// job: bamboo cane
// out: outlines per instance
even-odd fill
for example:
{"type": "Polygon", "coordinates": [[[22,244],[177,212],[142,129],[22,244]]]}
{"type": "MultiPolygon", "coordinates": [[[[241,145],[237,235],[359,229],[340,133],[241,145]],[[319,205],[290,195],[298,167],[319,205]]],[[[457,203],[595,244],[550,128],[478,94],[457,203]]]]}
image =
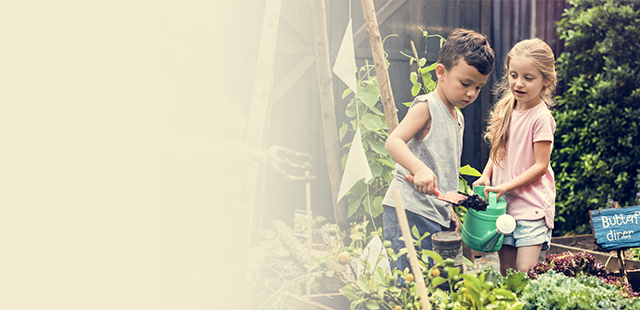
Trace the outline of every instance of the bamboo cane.
{"type": "Polygon", "coordinates": [[[429,301],[425,282],[421,271],[412,237],[409,226],[405,210],[402,204],[402,200],[398,190],[394,190],[392,191],[396,204],[396,211],[398,220],[402,233],[407,251],[408,251],[407,255],[409,259],[411,267],[418,289],[419,296],[424,309],[431,310],[430,302],[429,301]]]}
{"type": "Polygon", "coordinates": [[[397,113],[389,78],[383,47],[373,0],[361,0],[366,27],[374,61],[378,83],[384,108],[385,115],[389,133],[393,131],[398,123],[397,113]]]}

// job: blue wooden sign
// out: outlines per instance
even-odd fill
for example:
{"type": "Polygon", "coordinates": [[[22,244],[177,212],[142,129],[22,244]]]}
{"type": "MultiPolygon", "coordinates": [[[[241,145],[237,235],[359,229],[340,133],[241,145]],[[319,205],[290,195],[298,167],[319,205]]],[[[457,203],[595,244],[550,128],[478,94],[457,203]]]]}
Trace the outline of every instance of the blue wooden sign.
{"type": "Polygon", "coordinates": [[[640,206],[621,208],[597,210],[590,211],[591,223],[594,236],[596,243],[606,250],[614,250],[637,247],[640,247],[640,206]]]}

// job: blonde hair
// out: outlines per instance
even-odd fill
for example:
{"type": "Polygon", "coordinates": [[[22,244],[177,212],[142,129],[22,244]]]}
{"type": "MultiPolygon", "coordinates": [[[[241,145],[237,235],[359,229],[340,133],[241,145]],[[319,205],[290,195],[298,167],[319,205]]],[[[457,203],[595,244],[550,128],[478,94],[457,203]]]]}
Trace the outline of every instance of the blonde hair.
{"type": "Polygon", "coordinates": [[[545,82],[550,81],[549,85],[543,87],[540,92],[540,96],[547,106],[551,107],[555,105],[553,98],[557,83],[557,77],[555,69],[555,58],[552,50],[546,42],[537,38],[519,41],[509,52],[505,60],[505,71],[494,92],[499,99],[490,112],[487,129],[483,138],[491,144],[491,148],[490,157],[496,165],[501,167],[500,163],[504,158],[509,137],[508,132],[511,116],[515,103],[515,99],[509,87],[509,78],[508,71],[510,62],[513,57],[525,57],[529,59],[542,75],[545,82]]]}

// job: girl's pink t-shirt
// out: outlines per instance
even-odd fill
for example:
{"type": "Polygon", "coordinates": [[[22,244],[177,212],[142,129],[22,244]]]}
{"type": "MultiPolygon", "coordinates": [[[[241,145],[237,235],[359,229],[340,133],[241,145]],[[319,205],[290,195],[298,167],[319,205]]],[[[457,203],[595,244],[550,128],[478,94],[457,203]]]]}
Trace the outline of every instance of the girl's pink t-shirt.
{"type": "MultiPolygon", "coordinates": [[[[545,103],[541,103],[530,109],[522,111],[513,110],[509,127],[509,138],[504,160],[500,163],[502,167],[494,165],[492,176],[492,185],[496,186],[507,182],[521,174],[531,167],[534,163],[534,157],[533,146],[535,142],[546,141],[553,143],[556,123],[545,103]]],[[[504,196],[507,202],[507,213],[511,215],[517,220],[534,220],[545,218],[546,227],[554,229],[555,201],[556,193],[554,179],[554,173],[549,163],[546,173],[538,179],[526,185],[508,192],[504,196]]]]}

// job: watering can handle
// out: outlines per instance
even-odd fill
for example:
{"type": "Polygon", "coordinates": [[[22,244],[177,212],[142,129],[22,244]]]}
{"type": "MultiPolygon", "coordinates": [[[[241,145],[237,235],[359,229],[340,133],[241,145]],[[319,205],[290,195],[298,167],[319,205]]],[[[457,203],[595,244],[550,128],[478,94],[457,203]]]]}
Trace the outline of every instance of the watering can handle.
{"type": "Polygon", "coordinates": [[[489,205],[493,207],[497,206],[497,194],[493,192],[489,192],[489,205]]]}

